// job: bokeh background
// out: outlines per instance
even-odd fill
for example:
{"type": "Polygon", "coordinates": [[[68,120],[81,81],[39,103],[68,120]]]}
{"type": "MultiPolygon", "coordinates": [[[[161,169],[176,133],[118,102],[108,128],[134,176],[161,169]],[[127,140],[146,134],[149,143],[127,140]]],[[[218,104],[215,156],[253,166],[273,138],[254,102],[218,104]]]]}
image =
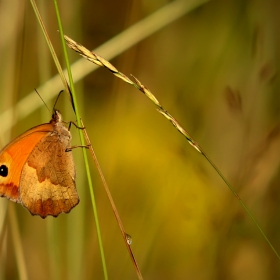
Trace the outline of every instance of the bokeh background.
{"type": "MultiPolygon", "coordinates": [[[[80,80],[75,86],[82,117],[126,230],[132,237],[132,247],[144,279],[278,279],[280,274],[279,260],[226,185],[205,159],[191,147],[169,122],[158,113],[153,105],[144,95],[103,69],[98,69],[80,80]]],[[[126,50],[111,61],[122,73],[134,75],[155,94],[162,104],[196,140],[236,190],[279,253],[280,249],[279,205],[280,195],[279,149],[280,145],[279,50],[280,42],[279,1],[212,0],[188,11],[185,15],[126,50]]],[[[0,198],[0,279],[104,279],[89,192],[80,149],[73,150],[77,169],[77,188],[82,202],[68,214],[43,220],[32,216],[22,206],[0,198]]],[[[49,121],[50,115],[45,106],[35,111],[26,107],[27,116],[23,119],[15,113],[11,116],[16,124],[3,134],[1,128],[7,121],[3,113],[31,93],[32,99],[39,99],[34,90],[57,74],[56,70],[29,2],[20,0],[0,0],[0,87],[0,148],[10,140],[31,127],[49,121]]],[[[157,0],[116,1],[60,0],[59,5],[65,33],[88,48],[95,49],[129,27],[167,5],[171,1],[157,0]]],[[[91,164],[92,173],[109,279],[138,279],[95,167],[91,164]]],[[[38,0],[38,5],[53,45],[64,67],[64,63],[53,2],[38,0]]],[[[57,105],[66,120],[75,120],[69,101],[63,94],[57,105]]],[[[73,144],[79,144],[78,131],[72,128],[73,144]]],[[[81,58],[69,49],[70,58],[73,62],[81,58]]],[[[50,92],[42,90],[39,94],[46,100],[50,92]]],[[[55,97],[47,102],[51,109],[55,101],[55,97]]],[[[111,49],[119,47],[112,44],[111,49]]]]}

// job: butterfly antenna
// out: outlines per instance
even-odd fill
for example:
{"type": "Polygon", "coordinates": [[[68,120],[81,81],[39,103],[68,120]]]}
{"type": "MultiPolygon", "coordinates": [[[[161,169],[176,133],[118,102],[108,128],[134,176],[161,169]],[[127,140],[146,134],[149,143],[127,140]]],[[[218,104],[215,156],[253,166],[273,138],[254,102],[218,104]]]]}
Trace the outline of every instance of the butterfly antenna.
{"type": "Polygon", "coordinates": [[[54,104],[53,109],[54,111],[55,109],[56,105],[60,96],[63,91],[64,90],[61,90],[58,95],[54,104]]]}
{"type": "Polygon", "coordinates": [[[52,114],[49,108],[39,93],[35,87],[34,91],[35,90],[37,94],[40,98],[44,104],[45,106],[51,114],[52,114]]]}

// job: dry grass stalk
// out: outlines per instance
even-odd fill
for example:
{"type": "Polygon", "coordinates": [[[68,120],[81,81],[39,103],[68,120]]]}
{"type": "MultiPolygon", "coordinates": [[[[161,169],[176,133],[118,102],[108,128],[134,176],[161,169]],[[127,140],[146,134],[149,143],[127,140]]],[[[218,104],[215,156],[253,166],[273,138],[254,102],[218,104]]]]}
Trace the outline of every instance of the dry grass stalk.
{"type": "Polygon", "coordinates": [[[225,183],[234,195],[241,205],[253,222],[260,232],[279,260],[280,260],[280,256],[252,214],[237,193],[218,168],[201,148],[198,143],[196,143],[187,131],[180,125],[176,119],[165,110],[153,94],[137,79],[133,75],[134,82],[125,75],[117,70],[114,66],[103,58],[96,54],[90,51],[67,36],[64,36],[68,46],[87,59],[92,62],[107,69],[111,72],[116,76],[120,78],[124,81],[134,86],[143,93],[156,105],[157,109],[164,117],[168,119],[179,132],[185,136],[189,144],[205,157],[205,158],[215,170],[225,183]]]}

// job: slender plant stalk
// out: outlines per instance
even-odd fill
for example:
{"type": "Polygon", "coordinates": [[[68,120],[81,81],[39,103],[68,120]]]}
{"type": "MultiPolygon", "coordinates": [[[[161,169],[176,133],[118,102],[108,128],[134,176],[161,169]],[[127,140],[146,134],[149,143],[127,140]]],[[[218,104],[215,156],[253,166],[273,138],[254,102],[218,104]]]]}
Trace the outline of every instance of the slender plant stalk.
{"type": "Polygon", "coordinates": [[[8,213],[11,226],[11,231],[12,239],[14,243],[15,252],[17,261],[17,266],[19,274],[19,279],[23,280],[27,280],[28,278],[27,270],[23,251],[22,242],[20,235],[17,218],[16,217],[14,204],[9,210],[8,213]]]}
{"type": "Polygon", "coordinates": [[[87,130],[83,130],[85,139],[89,145],[89,148],[91,153],[97,169],[101,179],[110,203],[117,221],[123,237],[125,243],[128,251],[132,260],[139,279],[140,280],[144,279],[143,278],[141,272],[134,255],[132,249],[130,245],[132,244],[132,240],[130,235],[126,233],[120,217],[118,213],[117,208],[115,204],[113,199],[106,181],[99,163],[91,144],[90,144],[90,140],[86,131],[87,130]]]}
{"type": "Polygon", "coordinates": [[[30,0],[30,2],[33,8],[35,14],[37,18],[39,24],[42,30],[42,32],[45,38],[52,56],[55,64],[59,73],[61,80],[67,93],[72,104],[73,105],[71,92],[70,91],[69,86],[65,77],[63,73],[63,71],[56,54],[50,39],[48,35],[47,31],[44,25],[43,21],[41,17],[37,6],[35,0],[30,0]]]}
{"type": "MultiPolygon", "coordinates": [[[[104,276],[104,279],[107,280],[108,276],[105,257],[103,245],[102,240],[101,230],[100,228],[98,215],[93,188],[92,178],[90,172],[89,163],[86,151],[87,150],[83,149],[83,154],[85,166],[89,187],[94,216],[96,225],[98,241],[100,250],[101,257],[104,276]]],[[[73,103],[77,121],[79,127],[82,127],[81,119],[77,102],[76,94],[72,75],[70,63],[64,38],[64,34],[58,6],[57,2],[58,1],[54,0],[54,3],[60,32],[61,40],[63,46],[63,50],[66,63],[70,85],[71,93],[72,93],[73,103]]],[[[82,145],[85,146],[85,142],[82,131],[86,129],[79,129],[80,140],[82,145]]]]}
{"type": "MultiPolygon", "coordinates": [[[[69,87],[58,60],[42,20],[36,4],[33,0],[30,0],[39,23],[40,23],[41,28],[49,47],[50,51],[52,55],[63,83],[67,92],[69,93],[70,99],[76,115],[78,125],[81,126],[81,120],[78,107],[77,102],[73,80],[69,61],[65,43],[63,39],[63,30],[58,7],[57,3],[58,2],[54,0],[54,3],[60,32],[62,40],[63,49],[67,67],[70,84],[71,91],[70,92],[69,87]]],[[[93,186],[90,173],[89,165],[86,152],[83,148],[83,153],[85,164],[86,171],[88,179],[90,190],[93,208],[94,215],[97,228],[97,232],[102,262],[104,277],[105,280],[109,279],[106,266],[105,258],[100,229],[97,212],[95,200],[93,190],[93,186]]],[[[85,143],[82,132],[80,130],[80,137],[82,145],[86,144],[85,143]]]]}
{"type": "Polygon", "coordinates": [[[260,232],[275,254],[280,261],[280,256],[252,214],[239,196],[231,185],[222,174],[221,172],[199,145],[190,135],[178,122],[172,115],[168,113],[153,94],[136,78],[132,76],[133,81],[125,75],[117,70],[112,64],[97,54],[90,51],[70,38],[66,36],[64,36],[68,46],[75,51],[88,60],[100,66],[104,67],[111,72],[117,77],[121,79],[127,83],[132,85],[146,95],[153,103],[156,107],[158,112],[160,113],[171,122],[174,127],[187,139],[188,143],[200,153],[210,164],[232,192],[253,222],[260,232]]]}

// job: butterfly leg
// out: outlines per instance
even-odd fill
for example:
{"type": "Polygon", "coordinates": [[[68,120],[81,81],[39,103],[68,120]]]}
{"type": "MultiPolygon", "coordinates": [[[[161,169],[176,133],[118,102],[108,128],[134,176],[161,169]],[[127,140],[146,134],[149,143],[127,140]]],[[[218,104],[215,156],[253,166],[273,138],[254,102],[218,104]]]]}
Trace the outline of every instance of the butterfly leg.
{"type": "Polygon", "coordinates": [[[87,145],[78,145],[67,148],[66,148],[65,152],[67,152],[71,151],[76,148],[83,148],[90,149],[88,148],[92,145],[89,144],[87,145]]]}
{"type": "Polygon", "coordinates": [[[69,123],[68,130],[70,131],[72,123],[76,128],[81,129],[85,129],[85,127],[79,127],[75,122],[71,121],[69,123]]]}

